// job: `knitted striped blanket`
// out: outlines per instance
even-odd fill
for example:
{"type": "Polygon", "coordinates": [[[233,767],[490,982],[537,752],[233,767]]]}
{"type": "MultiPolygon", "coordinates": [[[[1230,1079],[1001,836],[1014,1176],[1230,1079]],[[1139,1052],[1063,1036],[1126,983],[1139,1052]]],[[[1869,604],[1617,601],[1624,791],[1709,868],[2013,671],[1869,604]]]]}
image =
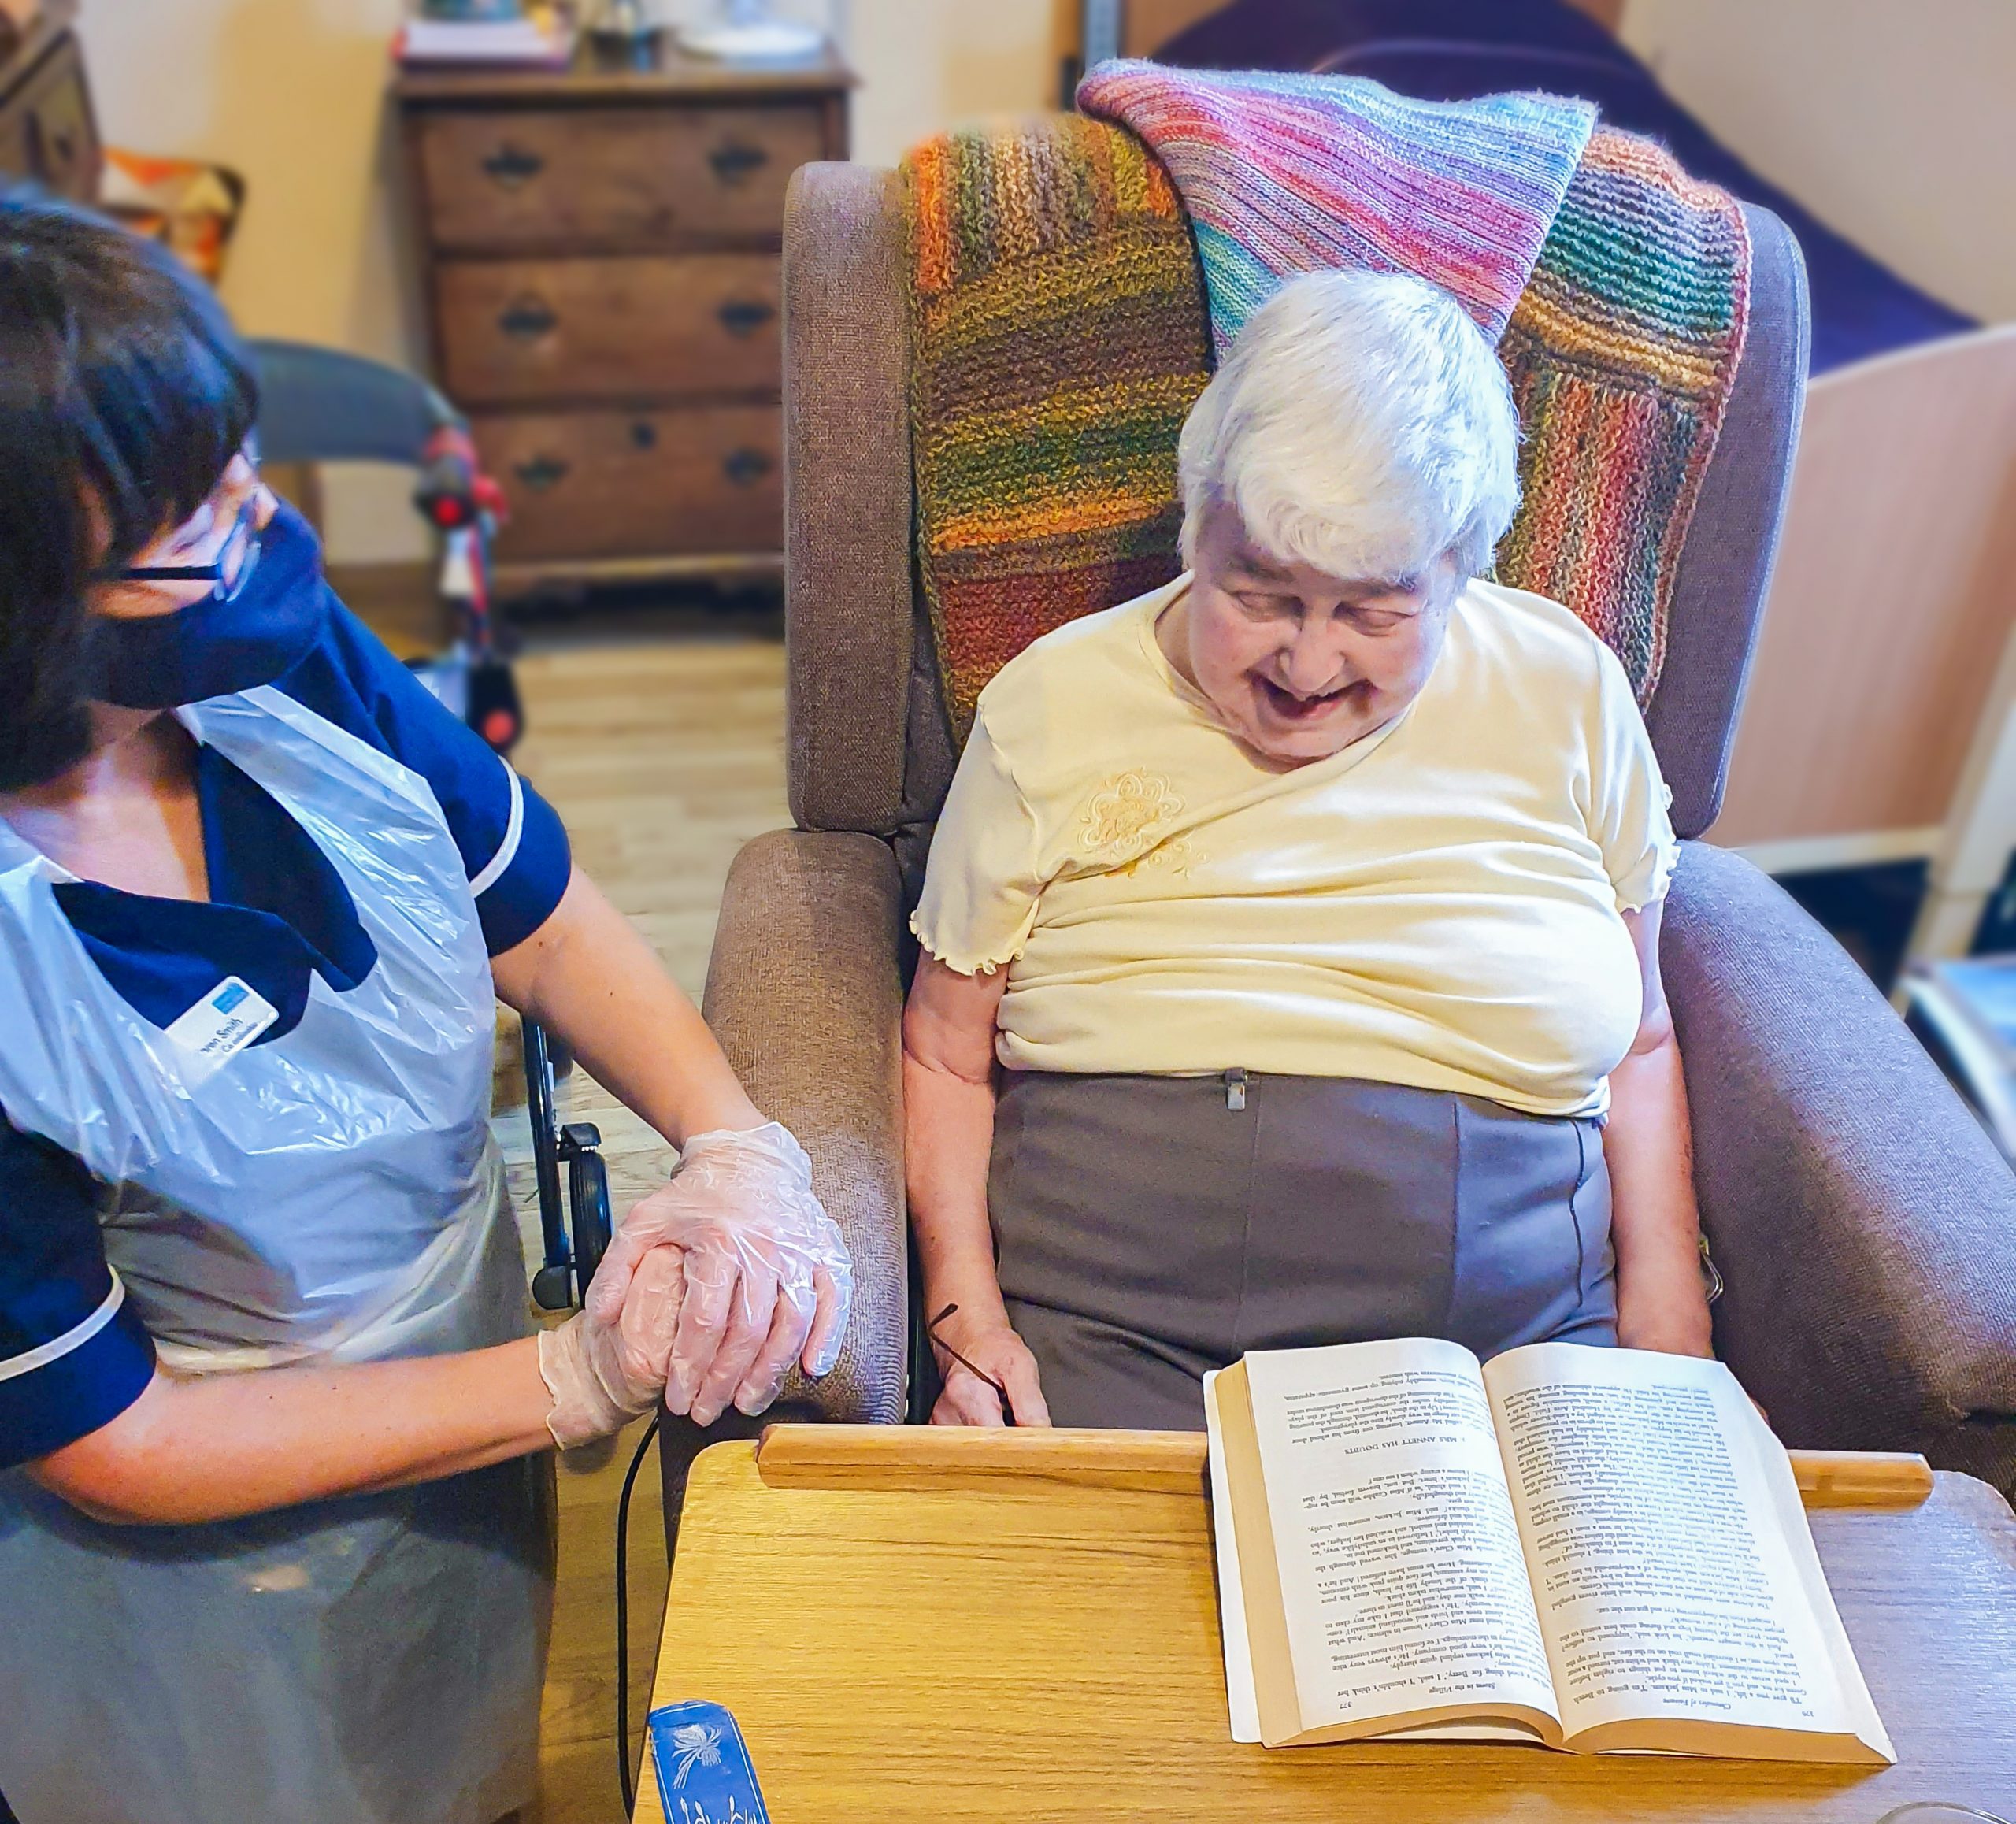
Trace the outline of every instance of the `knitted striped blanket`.
{"type": "Polygon", "coordinates": [[[962,743],[980,691],[1002,665],[1042,632],[1151,589],[1176,573],[1177,434],[1210,373],[1207,332],[1189,232],[1169,179],[1135,137],[1073,115],[943,136],[917,146],[905,161],[911,242],[912,420],[919,569],[933,624],[944,703],[962,743]]]}
{"type": "Polygon", "coordinates": [[[1495,95],[1456,104],[1415,101],[1366,79],[1267,72],[1198,75],[1140,61],[1110,61],[1091,72],[1078,91],[1080,110],[1136,132],[1166,165],[1189,214],[1198,246],[1217,354],[1222,358],[1247,318],[1287,277],[1317,269],[1347,268],[1410,272],[1456,296],[1495,343],[1503,334],[1595,123],[1593,105],[1536,94],[1495,95]]]}
{"type": "Polygon", "coordinates": [[[1101,66],[1080,91],[1088,111],[1110,106],[1134,132],[1078,116],[976,130],[927,141],[904,161],[911,245],[912,401],[919,559],[948,714],[963,740],[980,691],[1002,663],[1044,631],[1166,581],[1177,567],[1176,436],[1221,347],[1283,277],[1329,265],[1403,266],[1449,287],[1500,341],[1524,423],[1521,510],[1498,555],[1499,579],[1565,601],[1616,649],[1644,703],[1658,683],[1674,563],[1713,446],[1742,344],[1749,251],[1740,212],[1724,192],[1694,184],[1653,143],[1599,128],[1580,105],[1525,96],[1457,105],[1412,102],[1358,79],[1206,75],[1125,65],[1101,66]]]}

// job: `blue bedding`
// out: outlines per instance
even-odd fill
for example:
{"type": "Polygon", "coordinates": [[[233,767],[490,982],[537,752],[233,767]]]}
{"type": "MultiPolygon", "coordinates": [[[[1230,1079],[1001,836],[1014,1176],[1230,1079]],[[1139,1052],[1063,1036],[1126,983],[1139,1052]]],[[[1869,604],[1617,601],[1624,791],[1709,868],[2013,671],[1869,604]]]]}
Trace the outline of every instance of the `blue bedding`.
{"type": "Polygon", "coordinates": [[[1977,321],[1908,283],[1857,247],[1742,161],[1660,87],[1646,66],[1594,21],[1557,0],[1239,0],[1176,36],[1156,54],[1162,61],[1193,68],[1324,70],[1368,76],[1401,92],[1432,100],[1466,99],[1490,92],[1536,88],[1592,100],[1607,123],[1662,140],[1688,171],[1780,216],[1800,243],[1807,266],[1812,307],[1811,373],[1817,374],[1854,361],[1978,327],[1977,321]]]}

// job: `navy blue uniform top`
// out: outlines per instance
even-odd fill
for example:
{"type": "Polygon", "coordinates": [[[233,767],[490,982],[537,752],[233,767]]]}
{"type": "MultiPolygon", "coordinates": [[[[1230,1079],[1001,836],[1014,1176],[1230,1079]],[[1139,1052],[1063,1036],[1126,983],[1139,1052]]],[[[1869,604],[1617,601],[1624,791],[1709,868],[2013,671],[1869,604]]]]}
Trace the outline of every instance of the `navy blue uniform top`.
{"type": "MultiPolygon", "coordinates": [[[[197,784],[211,898],[206,903],[161,900],[83,881],[57,884],[54,895],[88,954],[115,990],[147,1019],[165,1029],[225,976],[239,976],[280,1011],[261,1044],[290,1032],[302,1018],[313,974],[339,994],[358,985],[376,965],[375,949],[335,868],[273,798],[213,748],[198,750],[197,784]]],[[[132,1306],[115,1300],[97,1217],[100,1188],[76,1158],[0,1120],[0,1467],[38,1458],[102,1426],[137,1398],[154,1372],[154,1346],[132,1306]]],[[[303,706],[412,769],[431,787],[472,883],[483,882],[476,904],[490,954],[495,956],[532,935],[557,908],[570,873],[569,843],[558,816],[478,736],[448,712],[361,622],[332,601],[326,634],[276,685],[303,706]]]]}

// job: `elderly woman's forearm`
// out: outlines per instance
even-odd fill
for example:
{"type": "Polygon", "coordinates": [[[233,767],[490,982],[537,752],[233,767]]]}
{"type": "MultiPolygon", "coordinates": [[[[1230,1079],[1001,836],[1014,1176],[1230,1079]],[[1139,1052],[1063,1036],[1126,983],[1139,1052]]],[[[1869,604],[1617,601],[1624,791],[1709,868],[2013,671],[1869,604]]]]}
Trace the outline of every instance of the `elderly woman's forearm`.
{"type": "Polygon", "coordinates": [[[995,1113],[991,1081],[976,1081],[925,1061],[906,1050],[904,1062],[906,1183],[912,1222],[927,1295],[935,1303],[958,1302],[971,1314],[977,1305],[991,1314],[999,1302],[987,1198],[987,1184],[995,1113]]]}
{"type": "Polygon", "coordinates": [[[938,1305],[957,1301],[969,1316],[1002,1314],[994,1262],[987,1190],[995,1118],[995,1036],[1006,971],[963,975],[926,951],[921,958],[905,1010],[903,1031],[906,1181],[912,1223],[928,1297],[938,1305]]]}
{"type": "Polygon", "coordinates": [[[1699,1263],[1699,1225],[1693,1184],[1690,1125],[1681,1058],[1677,1040],[1668,1029],[1656,1042],[1632,1051],[1611,1074],[1611,1117],[1604,1139],[1612,1191],[1612,1236],[1616,1252],[1621,1340],[1631,1345],[1706,1355],[1710,1351],[1710,1324],[1699,1263]]]}

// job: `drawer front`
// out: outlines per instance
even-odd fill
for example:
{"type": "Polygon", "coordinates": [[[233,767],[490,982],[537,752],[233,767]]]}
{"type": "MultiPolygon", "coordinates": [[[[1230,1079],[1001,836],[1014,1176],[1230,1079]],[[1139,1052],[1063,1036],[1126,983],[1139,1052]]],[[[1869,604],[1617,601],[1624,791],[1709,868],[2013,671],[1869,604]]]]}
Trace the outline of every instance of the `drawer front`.
{"type": "Polygon", "coordinates": [[[783,510],[781,413],[776,406],[678,407],[660,411],[483,415],[474,419],[474,436],[484,465],[504,488],[511,517],[498,536],[497,556],[503,562],[776,551],[781,545],[783,510]]]}
{"type": "Polygon", "coordinates": [[[643,395],[776,392],[780,382],[780,262],[769,254],[725,254],[682,257],[445,262],[435,270],[445,376],[450,394],[466,405],[632,399],[643,395]]]}
{"type": "Polygon", "coordinates": [[[657,109],[627,109],[428,113],[416,126],[433,242],[442,249],[656,248],[713,238],[779,239],[786,186],[794,169],[823,155],[822,117],[815,107],[793,106],[657,109]]]}
{"type": "Polygon", "coordinates": [[[28,117],[24,110],[0,109],[0,180],[29,176],[31,170],[28,142],[28,117]]]}

